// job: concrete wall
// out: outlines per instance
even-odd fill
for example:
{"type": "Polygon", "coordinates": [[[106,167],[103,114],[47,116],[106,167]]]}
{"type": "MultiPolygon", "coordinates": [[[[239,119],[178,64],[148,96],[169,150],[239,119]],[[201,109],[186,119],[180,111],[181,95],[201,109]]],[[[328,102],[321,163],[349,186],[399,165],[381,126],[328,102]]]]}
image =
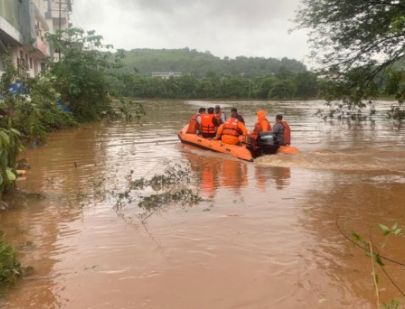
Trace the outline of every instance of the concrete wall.
{"type": "MultiPolygon", "coordinates": [[[[45,58],[52,55],[49,44],[46,40],[46,33],[49,32],[53,33],[59,29],[59,10],[58,0],[0,0],[0,55],[6,49],[1,46],[6,46],[10,53],[14,64],[22,73],[26,73],[30,76],[34,76],[40,73],[45,58]]],[[[62,29],[67,29],[69,20],[70,6],[63,5],[61,23],[62,29]]],[[[0,64],[0,76],[2,73],[2,68],[0,64]]],[[[65,3],[69,0],[64,0],[65,3]]]]}
{"type": "Polygon", "coordinates": [[[20,21],[21,2],[18,0],[0,0],[0,17],[4,18],[7,22],[11,24],[14,28],[21,32],[22,29],[20,21]]]}

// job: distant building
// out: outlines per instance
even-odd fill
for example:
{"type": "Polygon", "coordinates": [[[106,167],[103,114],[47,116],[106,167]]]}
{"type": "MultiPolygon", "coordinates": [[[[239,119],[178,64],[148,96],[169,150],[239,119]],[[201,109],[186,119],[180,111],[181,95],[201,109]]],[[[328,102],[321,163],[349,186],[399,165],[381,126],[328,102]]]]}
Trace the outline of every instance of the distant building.
{"type": "Polygon", "coordinates": [[[182,73],[180,72],[152,72],[152,77],[156,78],[169,79],[171,77],[178,77],[182,76],[182,73]]]}
{"type": "Polygon", "coordinates": [[[54,52],[46,39],[46,32],[55,33],[59,28],[66,29],[69,24],[69,16],[72,6],[72,0],[0,0],[0,76],[4,69],[1,60],[7,52],[10,53],[11,59],[13,63],[20,72],[26,74],[31,77],[35,76],[43,70],[45,59],[53,55],[54,52]]]}

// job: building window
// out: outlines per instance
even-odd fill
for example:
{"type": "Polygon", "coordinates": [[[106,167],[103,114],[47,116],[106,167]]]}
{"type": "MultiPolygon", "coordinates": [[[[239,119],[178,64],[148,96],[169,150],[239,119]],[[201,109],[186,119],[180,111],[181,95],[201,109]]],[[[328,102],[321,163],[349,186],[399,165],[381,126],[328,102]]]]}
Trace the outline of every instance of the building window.
{"type": "Polygon", "coordinates": [[[30,56],[30,69],[33,69],[33,60],[30,56]]]}

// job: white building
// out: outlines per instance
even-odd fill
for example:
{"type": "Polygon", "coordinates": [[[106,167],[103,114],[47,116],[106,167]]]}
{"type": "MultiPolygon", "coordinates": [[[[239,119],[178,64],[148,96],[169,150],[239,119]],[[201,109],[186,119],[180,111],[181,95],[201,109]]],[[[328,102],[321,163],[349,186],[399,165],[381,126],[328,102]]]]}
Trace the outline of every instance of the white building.
{"type": "Polygon", "coordinates": [[[66,29],[69,24],[69,15],[71,11],[72,4],[71,0],[0,0],[0,74],[2,74],[3,64],[1,63],[7,53],[11,55],[12,62],[17,67],[20,72],[32,77],[38,74],[43,70],[45,59],[53,55],[53,51],[46,39],[46,32],[55,33],[59,28],[66,29]]]}
{"type": "Polygon", "coordinates": [[[155,78],[168,79],[172,77],[181,77],[182,75],[182,73],[180,72],[153,72],[152,71],[151,76],[155,78]]]}

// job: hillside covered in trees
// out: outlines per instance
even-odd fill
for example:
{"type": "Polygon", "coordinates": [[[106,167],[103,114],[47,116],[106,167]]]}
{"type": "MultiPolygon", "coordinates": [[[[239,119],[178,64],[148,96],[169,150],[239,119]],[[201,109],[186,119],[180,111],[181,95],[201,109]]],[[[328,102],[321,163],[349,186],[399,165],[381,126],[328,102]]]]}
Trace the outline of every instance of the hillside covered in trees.
{"type": "Polygon", "coordinates": [[[165,98],[274,98],[282,99],[301,98],[310,98],[318,95],[318,82],[315,74],[308,71],[303,63],[293,59],[282,58],[281,60],[273,58],[247,57],[242,56],[232,59],[227,57],[221,58],[213,55],[209,52],[201,52],[186,48],[182,49],[137,49],[129,51],[118,51],[122,58],[120,65],[111,70],[110,81],[113,94],[134,97],[152,98],[156,97],[165,98]],[[153,77],[156,73],[163,73],[163,78],[153,77]],[[169,73],[176,73],[169,78],[169,73]]]}
{"type": "Polygon", "coordinates": [[[136,72],[142,75],[151,75],[152,72],[178,72],[184,75],[192,75],[196,77],[204,77],[209,73],[214,73],[218,75],[239,75],[250,78],[255,77],[259,77],[276,74],[283,68],[293,73],[297,73],[306,71],[305,65],[297,60],[285,58],[281,59],[270,58],[248,57],[241,56],[233,59],[227,57],[221,58],[213,55],[209,52],[201,52],[186,48],[182,49],[136,49],[129,51],[121,51],[125,57],[123,61],[123,66],[120,70],[121,73],[132,73],[136,72]]]}
{"type": "MultiPolygon", "coordinates": [[[[112,95],[120,96],[144,98],[221,99],[297,99],[324,98],[330,100],[351,97],[352,82],[348,84],[342,84],[336,81],[328,81],[307,69],[305,65],[297,60],[284,58],[280,60],[273,58],[256,58],[240,56],[234,59],[217,57],[208,52],[200,52],[186,48],[182,49],[137,49],[130,51],[119,50],[116,55],[120,55],[120,62],[113,66],[108,77],[112,95]]],[[[391,68],[379,73],[374,79],[367,84],[367,91],[361,96],[370,99],[378,97],[395,97],[398,92],[399,82],[402,78],[403,59],[396,62],[391,68]]],[[[363,74],[359,72],[355,77],[364,78],[363,74]]]]}

